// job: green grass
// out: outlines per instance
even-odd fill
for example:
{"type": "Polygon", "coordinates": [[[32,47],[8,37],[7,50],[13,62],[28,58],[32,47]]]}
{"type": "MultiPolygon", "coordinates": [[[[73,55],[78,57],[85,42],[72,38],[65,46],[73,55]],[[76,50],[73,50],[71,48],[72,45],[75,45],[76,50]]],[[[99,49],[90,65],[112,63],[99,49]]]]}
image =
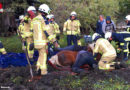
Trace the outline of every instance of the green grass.
{"type": "Polygon", "coordinates": [[[82,79],[79,78],[81,77],[75,76],[68,75],[68,76],[63,79],[62,78],[59,82],[59,85],[62,87],[66,87],[70,89],[71,90],[77,89],[78,90],[83,90],[81,88],[85,86],[85,83],[83,83],[89,80],[87,79],[89,78],[85,77],[82,79]]]}
{"type": "Polygon", "coordinates": [[[93,86],[95,90],[129,90],[130,89],[130,85],[128,84],[129,83],[123,80],[118,77],[118,79],[117,77],[114,81],[111,77],[109,80],[102,80],[104,81],[101,80],[97,81],[93,86]]]}
{"type": "MultiPolygon", "coordinates": [[[[22,49],[22,45],[21,47],[22,44],[20,39],[16,34],[15,36],[7,37],[0,37],[0,42],[1,40],[3,44],[5,49],[8,51],[6,52],[14,52],[18,53],[19,52],[23,52],[22,49]]],[[[66,41],[67,37],[65,35],[61,35],[60,38],[59,42],[61,47],[66,47],[67,45],[67,39],[66,41]]],[[[84,39],[81,39],[81,41],[83,44],[84,46],[84,39]]]]}
{"type": "Polygon", "coordinates": [[[6,49],[7,52],[18,52],[16,53],[20,52],[24,52],[22,50],[22,48],[21,44],[22,46],[20,38],[16,35],[17,36],[5,37],[0,37],[0,41],[1,40],[3,44],[5,49],[6,49]]]}
{"type": "MultiPolygon", "coordinates": [[[[66,47],[67,45],[67,36],[65,35],[60,35],[60,39],[59,42],[61,47],[66,47]]],[[[83,46],[84,45],[85,45],[84,39],[82,37],[80,40],[83,46]]]]}

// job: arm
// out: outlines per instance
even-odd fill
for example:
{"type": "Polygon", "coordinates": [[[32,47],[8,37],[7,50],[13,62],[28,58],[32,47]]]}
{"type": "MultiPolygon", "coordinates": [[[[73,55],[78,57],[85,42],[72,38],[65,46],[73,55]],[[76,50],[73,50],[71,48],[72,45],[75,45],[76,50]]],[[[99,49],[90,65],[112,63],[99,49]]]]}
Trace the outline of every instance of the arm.
{"type": "Polygon", "coordinates": [[[55,32],[58,34],[60,34],[59,26],[56,22],[54,25],[55,29],[55,32]]]}
{"type": "Polygon", "coordinates": [[[102,27],[102,32],[105,34],[106,22],[103,22],[102,27]]]}
{"type": "Polygon", "coordinates": [[[45,34],[49,41],[50,41],[56,46],[54,47],[59,47],[58,42],[57,44],[56,36],[53,31],[52,28],[52,26],[48,25],[46,25],[46,27],[44,31],[45,34]]]}
{"type": "Polygon", "coordinates": [[[116,31],[116,26],[113,20],[112,22],[114,31],[116,31]]]}
{"type": "Polygon", "coordinates": [[[64,24],[63,31],[64,34],[66,34],[67,26],[67,20],[64,24]]]}
{"type": "Polygon", "coordinates": [[[79,20],[78,23],[78,27],[77,34],[80,35],[80,27],[81,25],[79,20]]]}

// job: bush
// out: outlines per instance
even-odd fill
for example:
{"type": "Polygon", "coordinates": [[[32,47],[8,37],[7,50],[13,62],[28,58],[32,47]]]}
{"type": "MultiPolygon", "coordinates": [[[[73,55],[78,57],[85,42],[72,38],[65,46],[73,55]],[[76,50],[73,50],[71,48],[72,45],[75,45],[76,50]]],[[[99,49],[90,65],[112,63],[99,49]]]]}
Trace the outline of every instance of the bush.
{"type": "MultiPolygon", "coordinates": [[[[98,21],[98,16],[101,14],[105,15],[103,16],[108,16],[108,15],[112,17],[112,20],[113,18],[116,22],[116,18],[118,11],[119,13],[119,0],[49,0],[46,2],[50,4],[49,5],[52,9],[52,13],[55,15],[56,19],[56,20],[60,26],[61,27],[63,27],[63,25],[67,18],[69,18],[69,16],[72,11],[76,11],[78,13],[78,17],[81,23],[82,27],[83,27],[88,30],[95,30],[97,19],[98,21]]],[[[46,1],[44,0],[39,0],[44,3],[46,1]]]]}

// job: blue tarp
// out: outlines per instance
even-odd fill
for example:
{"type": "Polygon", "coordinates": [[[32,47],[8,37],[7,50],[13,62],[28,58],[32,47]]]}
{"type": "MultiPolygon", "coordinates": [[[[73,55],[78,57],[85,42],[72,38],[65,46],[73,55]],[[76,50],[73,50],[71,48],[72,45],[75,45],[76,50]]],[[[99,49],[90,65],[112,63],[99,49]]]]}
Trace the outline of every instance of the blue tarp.
{"type": "MultiPolygon", "coordinates": [[[[7,53],[6,55],[2,55],[1,53],[0,58],[0,68],[6,68],[10,66],[18,67],[19,66],[26,66],[28,64],[25,53],[7,53]]],[[[38,57],[38,53],[37,50],[34,54],[34,62],[29,62],[32,64],[37,61],[38,57]]],[[[48,56],[48,61],[51,56],[56,54],[57,53],[53,51],[53,54],[51,51],[51,55],[48,56]]]]}
{"type": "MultiPolygon", "coordinates": [[[[5,68],[11,66],[16,66],[14,67],[21,66],[26,66],[28,64],[25,53],[8,53],[5,55],[0,55],[0,66],[1,68],[5,68]]],[[[38,54],[37,51],[34,55],[34,62],[37,61],[38,54]]],[[[33,64],[33,62],[30,63],[33,64]]]]}

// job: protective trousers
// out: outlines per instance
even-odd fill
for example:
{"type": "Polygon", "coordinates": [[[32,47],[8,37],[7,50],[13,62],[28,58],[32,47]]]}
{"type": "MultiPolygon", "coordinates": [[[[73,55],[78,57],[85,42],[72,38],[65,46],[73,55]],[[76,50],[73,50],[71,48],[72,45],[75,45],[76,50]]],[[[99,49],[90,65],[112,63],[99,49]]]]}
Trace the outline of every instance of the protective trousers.
{"type": "Polygon", "coordinates": [[[99,68],[99,69],[106,70],[115,69],[114,64],[113,60],[114,61],[116,57],[116,55],[110,55],[108,56],[101,57],[101,58],[98,64],[99,68]]]}
{"type": "Polygon", "coordinates": [[[39,55],[37,63],[37,72],[40,68],[41,70],[41,75],[43,75],[47,74],[47,63],[46,65],[47,57],[46,46],[42,47],[44,48],[38,49],[39,55]]]}
{"type": "Polygon", "coordinates": [[[68,46],[73,44],[72,43],[72,41],[74,45],[77,45],[77,39],[76,35],[67,35],[67,42],[68,46]]]}
{"type": "Polygon", "coordinates": [[[95,61],[93,56],[92,53],[91,53],[87,51],[82,50],[82,51],[79,52],[76,58],[76,60],[73,66],[72,67],[72,71],[78,73],[82,72],[83,71],[85,70],[83,69],[79,68],[83,65],[87,64],[91,67],[94,65],[92,64],[97,64],[97,62],[95,61]]]}
{"type": "Polygon", "coordinates": [[[27,39],[26,37],[27,49],[29,58],[32,59],[33,58],[34,50],[34,46],[33,48],[31,44],[33,43],[33,38],[29,37],[27,39]]]}

